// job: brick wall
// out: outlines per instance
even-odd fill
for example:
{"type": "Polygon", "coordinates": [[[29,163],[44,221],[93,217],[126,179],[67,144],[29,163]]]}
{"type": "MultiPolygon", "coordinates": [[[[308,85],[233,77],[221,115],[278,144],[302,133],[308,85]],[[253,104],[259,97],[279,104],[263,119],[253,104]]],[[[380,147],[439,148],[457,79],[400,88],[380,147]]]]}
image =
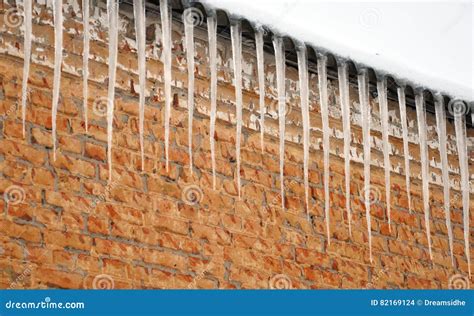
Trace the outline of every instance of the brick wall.
{"type": "Polygon", "coordinates": [[[374,110],[372,185],[381,193],[372,208],[374,263],[369,260],[365,212],[360,193],[363,189],[361,132],[357,87],[351,85],[352,131],[351,191],[353,219],[353,236],[349,237],[344,196],[342,125],[337,81],[330,80],[331,174],[331,245],[327,245],[323,205],[321,120],[316,76],[310,75],[311,133],[312,148],[310,155],[311,219],[307,219],[304,204],[302,133],[296,69],[287,66],[287,87],[290,97],[287,122],[285,171],[286,211],[280,208],[275,76],[274,57],[266,54],[266,102],[269,107],[266,123],[265,149],[261,152],[256,122],[258,103],[255,52],[251,47],[244,47],[244,113],[242,149],[242,198],[238,199],[235,181],[235,111],[231,64],[231,48],[228,40],[218,38],[218,118],[215,138],[217,151],[217,188],[213,191],[209,143],[209,76],[206,29],[196,30],[196,106],[193,131],[194,173],[190,172],[187,152],[186,61],[182,43],[183,25],[175,21],[173,25],[173,103],[171,120],[170,171],[164,169],[164,122],[160,24],[157,16],[149,15],[147,34],[148,76],[145,118],[145,170],[141,172],[138,131],[137,59],[131,13],[122,12],[113,143],[113,178],[109,183],[106,156],[106,120],[99,110],[106,94],[107,70],[107,30],[103,25],[106,20],[104,8],[93,7],[90,67],[89,132],[85,133],[82,106],[82,24],[79,4],[72,0],[65,4],[64,57],[58,118],[58,149],[56,162],[52,158],[51,106],[54,53],[51,9],[38,0],[34,7],[34,38],[26,121],[26,137],[22,135],[20,100],[23,63],[23,30],[4,21],[11,8],[5,1],[0,18],[0,191],[16,198],[0,200],[0,288],[262,288],[291,286],[297,288],[447,288],[452,275],[468,275],[464,248],[458,168],[453,124],[447,123],[452,186],[451,204],[454,238],[455,268],[451,267],[444,215],[440,165],[434,115],[427,116],[431,174],[430,192],[433,262],[429,259],[422,208],[419,154],[415,111],[408,108],[412,178],[413,213],[409,213],[403,169],[403,154],[398,104],[389,101],[391,157],[392,229],[389,233],[385,209],[379,113],[374,110]]]}

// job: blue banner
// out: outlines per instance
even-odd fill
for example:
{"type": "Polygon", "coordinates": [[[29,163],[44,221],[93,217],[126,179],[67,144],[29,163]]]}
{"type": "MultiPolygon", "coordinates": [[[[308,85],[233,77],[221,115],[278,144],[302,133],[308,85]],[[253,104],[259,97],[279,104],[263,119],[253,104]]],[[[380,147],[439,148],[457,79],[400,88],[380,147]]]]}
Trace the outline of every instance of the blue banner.
{"type": "Polygon", "coordinates": [[[401,315],[405,316],[416,315],[442,316],[451,315],[470,316],[474,315],[473,302],[474,292],[469,290],[0,290],[0,316],[15,315],[141,315],[256,315],[352,315],[401,315]]]}

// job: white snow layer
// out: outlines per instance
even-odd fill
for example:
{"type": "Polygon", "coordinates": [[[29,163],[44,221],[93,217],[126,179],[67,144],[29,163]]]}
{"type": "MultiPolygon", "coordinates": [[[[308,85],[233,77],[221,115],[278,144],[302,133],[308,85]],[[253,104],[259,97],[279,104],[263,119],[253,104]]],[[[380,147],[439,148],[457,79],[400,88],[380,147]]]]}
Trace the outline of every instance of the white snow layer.
{"type": "Polygon", "coordinates": [[[442,2],[424,1],[411,2],[402,0],[397,2],[380,0],[376,2],[301,0],[202,0],[215,8],[225,9],[230,13],[270,27],[274,30],[316,46],[325,48],[338,55],[343,56],[377,69],[428,88],[470,101],[474,101],[474,17],[474,3],[468,0],[446,1],[442,2]]]}

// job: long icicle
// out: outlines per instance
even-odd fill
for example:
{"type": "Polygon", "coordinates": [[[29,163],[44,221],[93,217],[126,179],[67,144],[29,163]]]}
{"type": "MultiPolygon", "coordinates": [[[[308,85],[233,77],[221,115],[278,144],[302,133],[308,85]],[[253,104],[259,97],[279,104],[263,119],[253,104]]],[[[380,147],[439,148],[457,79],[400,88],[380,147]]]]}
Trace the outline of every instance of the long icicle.
{"type": "Polygon", "coordinates": [[[285,57],[283,43],[283,39],[280,37],[274,37],[273,42],[275,52],[276,74],[278,97],[278,104],[279,126],[279,154],[280,180],[281,202],[282,211],[285,209],[284,170],[284,163],[285,133],[286,107],[285,74],[286,70],[285,61],[285,57]]]}
{"type": "Polygon", "coordinates": [[[308,88],[309,84],[308,79],[307,54],[306,50],[306,46],[300,45],[297,50],[298,66],[299,79],[300,91],[300,97],[302,116],[303,128],[304,166],[304,175],[305,197],[305,203],[308,220],[309,220],[309,178],[308,174],[309,162],[309,154],[310,132],[309,105],[309,95],[308,88]]]}
{"type": "Polygon", "coordinates": [[[422,188],[423,206],[426,232],[428,244],[430,259],[432,260],[431,238],[429,216],[430,218],[429,191],[429,162],[426,131],[427,127],[426,125],[425,108],[424,98],[422,91],[418,91],[415,96],[415,100],[417,117],[420,151],[421,168],[422,188]]]}
{"type": "Polygon", "coordinates": [[[377,85],[379,105],[380,117],[382,128],[383,157],[384,159],[384,168],[385,184],[387,217],[388,219],[389,230],[391,233],[391,201],[390,172],[391,166],[389,152],[389,148],[388,119],[389,121],[388,114],[387,87],[386,78],[377,81],[377,85]]]}
{"type": "Polygon", "coordinates": [[[56,161],[56,142],[57,134],[56,136],[57,124],[57,112],[59,100],[60,85],[61,73],[63,41],[63,21],[62,4],[62,0],[54,0],[53,10],[54,20],[55,48],[54,76],[53,81],[52,109],[52,127],[53,149],[53,160],[56,161]]]}
{"type": "Polygon", "coordinates": [[[215,127],[216,123],[217,101],[217,24],[215,16],[208,16],[207,21],[208,32],[209,50],[209,60],[211,81],[210,88],[210,101],[211,105],[210,122],[210,130],[209,135],[210,139],[211,161],[212,166],[213,182],[213,189],[216,190],[216,171],[215,148],[215,127]]]}
{"type": "Polygon", "coordinates": [[[444,204],[445,218],[448,235],[450,251],[451,263],[454,268],[453,240],[453,235],[451,223],[450,208],[450,193],[449,170],[447,151],[446,113],[445,113],[443,97],[441,95],[437,95],[435,101],[435,107],[437,127],[438,138],[439,144],[439,150],[442,168],[441,169],[442,172],[443,186],[444,204]]]}
{"type": "Polygon", "coordinates": [[[351,209],[350,186],[351,179],[350,172],[350,148],[351,138],[350,105],[349,86],[348,67],[347,63],[343,62],[342,64],[338,66],[338,76],[341,105],[342,118],[344,139],[344,153],[345,161],[344,165],[345,181],[345,189],[346,209],[348,221],[349,229],[349,235],[352,236],[352,230],[351,226],[352,220],[351,209]]]}
{"type": "Polygon", "coordinates": [[[363,189],[366,214],[369,248],[369,253],[370,261],[373,262],[372,249],[371,215],[370,211],[371,207],[371,191],[372,191],[370,179],[371,150],[370,143],[370,124],[371,120],[370,113],[369,92],[368,79],[368,74],[366,69],[363,69],[358,76],[359,99],[362,119],[361,119],[363,139],[364,163],[364,191],[363,189]]]}
{"type": "Polygon", "coordinates": [[[115,91],[116,73],[118,42],[118,24],[119,2],[116,0],[107,0],[107,11],[109,27],[109,31],[108,64],[108,86],[107,109],[107,144],[108,142],[107,150],[109,173],[109,183],[112,179],[112,141],[113,127],[114,107],[115,91]]]}
{"type": "Polygon", "coordinates": [[[24,14],[23,19],[24,17],[24,63],[22,83],[22,125],[23,137],[25,137],[26,131],[25,123],[26,119],[26,109],[28,80],[29,76],[31,59],[32,32],[32,0],[24,0],[23,5],[24,14]]]}
{"type": "Polygon", "coordinates": [[[233,59],[235,88],[236,108],[236,159],[237,165],[236,174],[238,191],[239,199],[241,196],[241,186],[240,169],[241,159],[240,154],[241,140],[242,118],[242,67],[241,63],[242,59],[241,46],[241,26],[239,22],[231,24],[231,31],[232,51],[233,59]]]}
{"type": "Polygon", "coordinates": [[[188,149],[190,168],[190,173],[193,174],[193,161],[192,148],[193,124],[194,102],[194,83],[195,79],[194,74],[194,22],[193,15],[196,9],[194,8],[187,8],[183,13],[183,19],[185,34],[185,47],[187,63],[188,81],[188,149]]]}
{"type": "Polygon", "coordinates": [[[139,83],[139,134],[140,142],[141,164],[141,170],[144,171],[144,119],[145,99],[146,77],[146,28],[145,5],[144,0],[134,0],[134,12],[135,28],[137,45],[138,61],[139,83]]]}
{"type": "Polygon", "coordinates": [[[258,28],[255,33],[256,48],[257,62],[258,82],[259,86],[259,99],[260,121],[260,136],[261,150],[263,154],[264,148],[264,130],[265,108],[265,94],[264,59],[264,52],[263,45],[264,47],[263,34],[264,32],[262,28],[258,28]]]}
{"type": "Polygon", "coordinates": [[[171,55],[171,29],[170,10],[168,6],[168,0],[160,0],[160,9],[162,28],[162,34],[164,75],[164,83],[165,105],[165,149],[166,171],[169,172],[169,149],[170,127],[171,103],[171,82],[172,78],[171,71],[171,62],[172,64],[171,55]]]}
{"type": "Polygon", "coordinates": [[[470,258],[469,229],[470,228],[469,221],[470,217],[469,210],[470,202],[469,179],[468,156],[467,152],[466,131],[465,119],[463,115],[456,114],[458,115],[454,115],[454,120],[456,136],[456,142],[457,146],[460,170],[461,180],[462,199],[463,211],[463,217],[465,250],[467,261],[468,266],[469,278],[471,278],[471,262],[470,258]]]}
{"type": "Polygon", "coordinates": [[[329,127],[328,104],[327,72],[327,56],[323,55],[318,60],[317,66],[318,72],[318,77],[320,100],[323,135],[323,153],[324,175],[325,210],[325,216],[328,245],[330,245],[330,209],[329,174],[329,149],[330,132],[329,127]]]}
{"type": "Polygon", "coordinates": [[[410,183],[410,156],[408,138],[408,131],[406,111],[406,104],[405,87],[399,87],[397,90],[398,95],[398,99],[400,111],[400,117],[402,128],[404,162],[405,164],[405,178],[407,195],[409,210],[410,214],[412,210],[411,194],[410,183]]]}
{"type": "Polygon", "coordinates": [[[89,0],[82,0],[83,12],[83,112],[85,124],[85,130],[88,134],[88,89],[89,67],[90,40],[90,35],[89,14],[90,16],[89,0]]]}

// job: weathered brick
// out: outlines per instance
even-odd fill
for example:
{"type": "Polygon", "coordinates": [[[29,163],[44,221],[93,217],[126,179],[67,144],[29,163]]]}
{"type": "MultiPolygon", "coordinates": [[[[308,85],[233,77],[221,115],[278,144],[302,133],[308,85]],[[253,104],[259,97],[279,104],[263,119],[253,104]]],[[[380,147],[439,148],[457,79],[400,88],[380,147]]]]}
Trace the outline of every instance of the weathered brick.
{"type": "Polygon", "coordinates": [[[58,151],[55,161],[52,156],[54,155],[50,154],[50,160],[52,161],[52,165],[57,169],[66,170],[72,174],[77,175],[89,177],[95,177],[95,165],[87,161],[83,160],[67,155],[65,155],[58,151]]]}
{"type": "MultiPolygon", "coordinates": [[[[64,34],[65,56],[57,118],[57,143],[56,160],[52,152],[52,110],[54,31],[50,23],[32,24],[37,43],[42,43],[42,50],[33,50],[26,109],[26,135],[22,136],[21,109],[22,33],[7,27],[0,42],[0,193],[18,185],[25,192],[21,204],[0,199],[0,210],[5,210],[0,222],[0,288],[92,288],[96,275],[107,274],[113,279],[115,288],[268,288],[273,275],[283,274],[291,280],[292,288],[447,288],[453,273],[446,230],[435,116],[427,113],[430,166],[430,214],[433,260],[430,261],[420,179],[419,144],[410,142],[416,136],[416,109],[408,108],[412,208],[410,213],[405,184],[403,143],[399,124],[399,103],[389,101],[391,175],[391,231],[388,225],[380,128],[373,128],[371,188],[379,192],[378,201],[370,206],[373,262],[370,261],[365,206],[361,197],[364,187],[362,132],[357,114],[352,117],[350,195],[353,234],[349,234],[338,84],[334,78],[329,79],[330,143],[330,241],[326,235],[326,216],[324,211],[322,125],[316,76],[310,76],[310,139],[312,140],[309,160],[309,210],[305,204],[302,134],[296,67],[287,66],[288,108],[284,152],[284,208],[281,206],[278,112],[273,89],[267,89],[265,100],[267,109],[263,150],[259,131],[255,130],[258,81],[255,79],[256,59],[252,49],[243,48],[243,126],[241,143],[241,187],[237,184],[235,97],[229,40],[219,38],[219,97],[215,135],[216,186],[213,186],[209,125],[210,101],[206,37],[196,36],[196,106],[192,134],[193,169],[190,169],[186,72],[183,71],[182,25],[173,24],[173,102],[170,121],[169,166],[165,166],[163,64],[153,51],[147,60],[148,80],[144,122],[144,167],[142,171],[138,116],[137,69],[136,50],[124,38],[120,38],[112,142],[112,173],[109,181],[109,162],[107,161],[107,121],[96,106],[106,94],[108,31],[92,16],[91,26],[97,36],[91,42],[88,112],[89,128],[86,134],[83,114],[80,34],[64,34]],[[192,202],[182,195],[191,184],[198,186],[202,198],[192,202]],[[15,281],[27,268],[31,273],[20,282],[15,281]]],[[[461,197],[458,187],[451,187],[451,218],[453,227],[456,274],[467,274],[461,197]]],[[[453,123],[447,125],[451,184],[460,183],[453,123]]],[[[75,7],[65,13],[65,28],[82,30],[81,12],[75,7]]],[[[360,112],[357,87],[351,85],[351,107],[360,112]]],[[[50,20],[51,12],[35,3],[35,13],[50,20]]],[[[268,63],[266,78],[274,78],[275,67],[268,63]]],[[[377,110],[374,113],[375,126],[379,126],[377,110]]],[[[474,137],[473,128],[466,129],[469,137],[474,137]]],[[[121,16],[124,21],[133,23],[127,15],[121,16]]],[[[372,107],[379,107],[371,96],[372,107]]]]}
{"type": "Polygon", "coordinates": [[[156,250],[152,249],[144,249],[143,254],[144,262],[160,265],[175,269],[182,270],[186,265],[186,259],[185,257],[166,252],[156,250]]]}
{"type": "Polygon", "coordinates": [[[29,225],[23,224],[18,224],[10,221],[4,220],[0,220],[0,231],[6,236],[10,236],[13,238],[22,239],[28,241],[37,243],[41,242],[41,230],[37,227],[29,225]]]}
{"type": "Polygon", "coordinates": [[[87,236],[81,234],[65,232],[53,231],[47,231],[45,234],[45,242],[50,246],[54,246],[62,248],[71,248],[83,250],[90,251],[91,247],[91,238],[87,236]]]}
{"type": "Polygon", "coordinates": [[[103,146],[87,142],[85,144],[85,155],[90,158],[101,161],[105,161],[106,157],[106,148],[103,146]]]}
{"type": "Polygon", "coordinates": [[[92,233],[104,234],[108,234],[109,230],[108,225],[109,227],[109,223],[108,219],[99,218],[95,216],[90,216],[88,219],[87,228],[88,226],[88,231],[92,233]]]}
{"type": "Polygon", "coordinates": [[[33,165],[38,166],[42,165],[46,158],[46,152],[36,149],[32,147],[9,140],[2,139],[4,140],[0,140],[0,154],[22,159],[32,163],[33,165]]]}
{"type": "Polygon", "coordinates": [[[39,287],[43,286],[57,288],[70,288],[81,289],[83,286],[83,278],[80,274],[72,272],[66,272],[58,270],[52,269],[42,268],[38,268],[32,273],[36,281],[33,287],[39,287]]]}
{"type": "Polygon", "coordinates": [[[52,186],[54,185],[55,177],[53,173],[49,170],[40,168],[34,168],[36,169],[32,169],[32,179],[35,184],[37,184],[47,186],[52,186]]]}

